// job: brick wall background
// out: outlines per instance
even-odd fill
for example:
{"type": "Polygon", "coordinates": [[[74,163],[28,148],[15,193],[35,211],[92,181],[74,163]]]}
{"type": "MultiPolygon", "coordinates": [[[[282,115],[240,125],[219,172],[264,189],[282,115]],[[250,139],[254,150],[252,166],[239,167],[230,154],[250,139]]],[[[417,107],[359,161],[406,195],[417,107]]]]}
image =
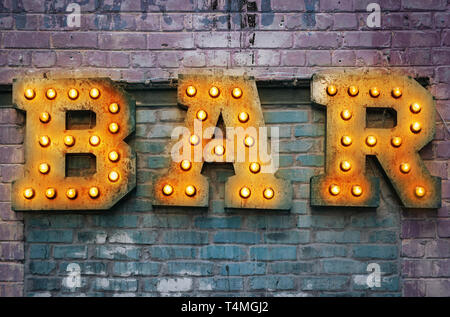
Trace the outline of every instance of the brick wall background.
{"type": "MultiPolygon", "coordinates": [[[[24,116],[8,106],[0,109],[0,155],[1,173],[0,196],[0,295],[156,295],[170,294],[275,295],[363,295],[450,296],[450,222],[448,212],[450,197],[449,167],[450,147],[448,128],[450,118],[449,95],[450,70],[449,63],[450,50],[449,5],[447,0],[266,0],[248,1],[217,0],[71,1],[3,0],[0,4],[0,84],[11,84],[13,78],[32,73],[51,75],[70,70],[76,74],[108,76],[115,80],[147,83],[175,78],[182,68],[240,68],[259,79],[282,79],[305,78],[322,69],[345,67],[388,67],[429,80],[428,90],[435,96],[438,112],[435,140],[420,152],[433,175],[442,177],[443,208],[436,210],[406,210],[401,207],[391,187],[382,179],[382,202],[377,210],[338,208],[310,208],[308,200],[309,177],[323,171],[324,111],[307,105],[270,107],[264,109],[266,122],[281,127],[282,168],[278,173],[293,180],[295,205],[289,213],[223,209],[223,182],[232,171],[225,167],[207,169],[207,174],[218,183],[212,183],[212,199],[208,210],[181,208],[151,208],[148,196],[152,175],[165,167],[168,150],[165,145],[172,127],[182,120],[185,113],[177,108],[138,108],[136,133],[131,142],[138,154],[138,188],[111,211],[100,213],[15,213],[10,210],[10,182],[22,174],[24,116]],[[380,263],[383,273],[382,288],[369,289],[362,283],[368,263],[380,263]],[[377,1],[382,8],[381,28],[371,29],[366,26],[366,5],[377,1]],[[65,281],[68,263],[78,263],[82,270],[82,287],[72,291],[65,281]],[[80,2],[82,13],[80,28],[67,28],[65,9],[70,2],[80,2]]],[[[369,171],[383,177],[374,164],[369,164],[369,171]]]]}

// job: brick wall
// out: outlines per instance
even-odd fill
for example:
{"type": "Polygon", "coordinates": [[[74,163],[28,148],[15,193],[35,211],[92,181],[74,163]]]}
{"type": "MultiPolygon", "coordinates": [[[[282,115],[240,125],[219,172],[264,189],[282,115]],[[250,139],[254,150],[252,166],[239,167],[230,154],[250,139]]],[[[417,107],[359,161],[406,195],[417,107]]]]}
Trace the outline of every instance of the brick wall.
{"type": "MultiPolygon", "coordinates": [[[[177,108],[142,108],[137,113],[137,131],[132,141],[138,154],[138,188],[128,197],[109,212],[59,214],[15,213],[10,210],[10,182],[22,173],[24,116],[10,108],[0,108],[1,219],[0,224],[0,296],[21,294],[25,282],[25,294],[88,294],[92,295],[189,293],[196,294],[233,294],[386,295],[429,296],[450,294],[450,223],[448,211],[450,197],[449,166],[449,134],[444,123],[449,124],[449,42],[449,5],[446,0],[382,0],[376,1],[346,0],[246,0],[74,1],[81,3],[81,27],[67,27],[64,11],[70,1],[0,0],[0,84],[11,84],[12,78],[31,73],[53,75],[62,71],[110,77],[115,80],[146,83],[174,78],[182,68],[240,68],[260,79],[282,79],[305,78],[322,69],[345,67],[387,67],[400,70],[415,77],[429,78],[429,91],[435,96],[438,111],[436,137],[421,153],[433,175],[442,177],[443,208],[436,210],[406,210],[401,207],[391,187],[383,180],[381,205],[377,210],[319,209],[308,207],[309,176],[323,171],[323,111],[307,105],[292,107],[274,106],[264,109],[266,122],[281,127],[283,156],[280,174],[293,180],[295,205],[290,213],[237,210],[232,212],[223,209],[223,182],[232,171],[213,167],[206,172],[216,180],[209,210],[152,208],[149,202],[149,188],[153,175],[166,166],[168,133],[185,114],[177,108]],[[361,283],[367,264],[373,262],[380,263],[383,273],[382,289],[369,290],[361,283]],[[64,284],[68,263],[77,262],[82,268],[82,287],[73,292],[64,284]],[[366,26],[366,5],[377,1],[382,7],[381,28],[372,30],[366,26]],[[305,111],[306,117],[292,116],[292,111],[305,111]]],[[[374,165],[375,174],[383,177],[374,165]]]]}

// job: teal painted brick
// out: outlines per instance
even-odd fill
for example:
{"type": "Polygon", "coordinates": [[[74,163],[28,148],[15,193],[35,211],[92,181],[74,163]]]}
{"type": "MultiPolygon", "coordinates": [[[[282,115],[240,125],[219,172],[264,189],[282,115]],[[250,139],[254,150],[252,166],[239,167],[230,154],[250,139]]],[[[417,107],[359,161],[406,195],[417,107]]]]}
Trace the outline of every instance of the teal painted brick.
{"type": "Polygon", "coordinates": [[[213,213],[217,214],[221,214],[225,213],[225,205],[223,200],[214,200],[212,201],[211,202],[211,208],[213,213]]]}
{"type": "Polygon", "coordinates": [[[140,257],[140,248],[135,247],[131,246],[113,246],[107,245],[109,246],[97,246],[96,251],[96,257],[102,259],[127,260],[138,260],[140,257]]]}
{"type": "Polygon", "coordinates": [[[319,215],[299,215],[298,218],[298,228],[308,228],[310,227],[315,228],[344,228],[345,224],[345,218],[340,215],[333,216],[319,215]]]}
{"type": "Polygon", "coordinates": [[[116,227],[121,228],[136,228],[137,226],[138,220],[138,216],[130,215],[108,215],[102,214],[104,215],[96,215],[92,217],[94,225],[97,226],[108,228],[112,228],[116,227]]]}
{"type": "Polygon", "coordinates": [[[291,136],[291,126],[270,126],[269,128],[268,126],[267,134],[269,138],[271,138],[276,135],[275,134],[273,131],[273,129],[278,129],[278,137],[281,138],[290,138],[291,136]]]}
{"type": "Polygon", "coordinates": [[[323,136],[325,133],[325,128],[323,124],[303,124],[295,126],[295,130],[294,133],[295,137],[312,137],[323,136]]]}
{"type": "Polygon", "coordinates": [[[298,110],[294,111],[266,111],[263,113],[265,122],[266,124],[285,123],[297,123],[308,122],[308,112],[304,110],[298,110]]]}
{"type": "Polygon", "coordinates": [[[191,221],[192,217],[185,215],[157,215],[154,214],[150,215],[144,215],[142,218],[142,226],[146,228],[187,228],[191,221]]]}
{"type": "Polygon", "coordinates": [[[310,184],[300,184],[299,186],[299,190],[297,192],[298,197],[302,199],[309,199],[310,195],[310,184]]]}
{"type": "Polygon", "coordinates": [[[239,263],[227,263],[222,266],[220,274],[228,276],[237,276],[258,275],[265,274],[266,270],[266,264],[262,262],[241,262],[239,263]]]}
{"type": "Polygon", "coordinates": [[[326,114],[326,110],[318,109],[317,109],[313,107],[312,110],[312,122],[321,122],[321,123],[325,122],[326,114]]]}
{"type": "Polygon", "coordinates": [[[351,217],[351,226],[358,228],[363,228],[372,227],[370,228],[379,227],[393,227],[397,225],[397,221],[394,217],[393,215],[389,217],[385,218],[378,218],[376,214],[372,213],[373,214],[365,214],[355,215],[351,217]]]}
{"type": "Polygon", "coordinates": [[[139,153],[160,154],[164,152],[168,143],[166,142],[150,142],[147,140],[143,141],[136,141],[135,144],[135,151],[139,153]]]}
{"type": "MultiPolygon", "coordinates": [[[[80,266],[82,276],[83,275],[107,275],[107,263],[105,262],[100,262],[88,261],[90,262],[81,261],[76,263],[80,266]]],[[[62,262],[59,266],[59,273],[62,274],[67,274],[69,273],[67,269],[69,265],[73,263],[74,262],[62,262]]]]}
{"type": "Polygon", "coordinates": [[[343,290],[348,287],[349,283],[349,277],[328,276],[326,277],[316,277],[306,278],[302,279],[301,284],[301,290],[322,291],[339,290],[343,290]]]}
{"type": "Polygon", "coordinates": [[[313,239],[317,242],[328,243],[357,243],[361,241],[361,232],[359,231],[352,231],[347,230],[343,231],[316,231],[315,234],[315,239],[313,239]]]}
{"type": "Polygon", "coordinates": [[[291,209],[291,213],[296,214],[306,214],[308,210],[308,202],[304,201],[294,201],[291,209]]]}
{"type": "Polygon", "coordinates": [[[55,270],[56,266],[56,262],[42,261],[30,261],[29,266],[29,271],[31,274],[46,275],[50,274],[51,272],[55,270]]]}
{"type": "Polygon", "coordinates": [[[249,228],[264,229],[280,229],[295,228],[295,217],[287,215],[278,215],[274,216],[262,215],[258,215],[254,216],[247,216],[247,225],[249,228]]]}
{"type": "Polygon", "coordinates": [[[114,231],[110,234],[109,241],[110,243],[139,244],[153,244],[157,241],[158,235],[158,231],[149,231],[140,229],[138,230],[126,230],[114,231]]]}
{"type": "Polygon", "coordinates": [[[107,234],[106,231],[94,230],[96,231],[86,231],[78,232],[77,238],[79,243],[92,244],[101,244],[105,243],[107,238],[107,234]]]}
{"type": "Polygon", "coordinates": [[[192,245],[207,244],[208,242],[208,235],[206,232],[184,231],[171,231],[163,233],[163,239],[164,243],[171,244],[194,244],[192,245]]]}
{"type": "MultiPolygon", "coordinates": [[[[151,126],[146,124],[137,124],[135,129],[135,133],[136,137],[141,138],[147,138],[150,130],[151,128],[151,126]]],[[[138,148],[135,147],[135,148],[139,153],[138,148]]],[[[138,142],[141,143],[138,140],[136,143],[138,142]]]]}
{"type": "Polygon", "coordinates": [[[308,243],[310,240],[310,232],[307,230],[303,230],[299,231],[290,231],[274,232],[264,233],[264,243],[289,244],[297,244],[308,243]]]}
{"type": "Polygon", "coordinates": [[[168,294],[170,292],[183,293],[192,290],[193,282],[191,278],[183,277],[179,277],[175,278],[157,278],[147,279],[143,280],[144,284],[144,291],[150,292],[154,292],[156,291],[160,292],[164,294],[168,294]]]}
{"type": "Polygon", "coordinates": [[[73,234],[72,230],[29,230],[26,237],[27,242],[51,242],[49,243],[55,242],[68,243],[72,242],[73,238],[73,234]]]}
{"type": "Polygon", "coordinates": [[[249,280],[250,290],[265,290],[269,291],[282,290],[286,290],[295,289],[295,277],[287,276],[258,276],[254,277],[250,277],[249,280]]]}
{"type": "Polygon", "coordinates": [[[149,156],[147,160],[147,167],[149,168],[158,169],[165,168],[169,167],[171,161],[170,157],[162,156],[149,156]]]}
{"type": "Polygon", "coordinates": [[[396,243],[399,238],[399,234],[395,231],[393,231],[382,230],[378,231],[370,232],[369,237],[369,242],[374,243],[396,243]]]}
{"type": "Polygon", "coordinates": [[[149,184],[143,185],[145,184],[137,184],[136,189],[136,197],[143,198],[152,198],[153,196],[152,192],[153,186],[149,184]]]}
{"type": "MultiPolygon", "coordinates": [[[[146,292],[155,292],[157,289],[157,287],[159,280],[158,278],[149,278],[151,279],[147,279],[143,280],[143,290],[146,292]]],[[[142,283],[141,281],[140,283],[142,283]]]]}
{"type": "Polygon", "coordinates": [[[62,284],[62,280],[61,278],[47,277],[42,277],[40,278],[28,278],[27,281],[27,286],[29,291],[56,291],[60,290],[62,284]]]}
{"type": "Polygon", "coordinates": [[[252,260],[264,260],[268,261],[289,260],[297,260],[297,251],[296,247],[292,246],[270,246],[268,247],[250,247],[250,256],[252,260]]]}
{"type": "Polygon", "coordinates": [[[354,261],[356,260],[342,259],[329,259],[325,260],[321,260],[320,263],[322,267],[323,273],[349,274],[365,273],[367,267],[364,262],[354,261]]]}
{"type": "Polygon", "coordinates": [[[50,247],[49,245],[35,244],[31,244],[29,247],[29,253],[30,259],[48,259],[50,254],[50,247]]]}
{"type": "Polygon", "coordinates": [[[321,292],[317,295],[320,297],[361,297],[368,296],[363,292],[321,292]]]}
{"type": "Polygon", "coordinates": [[[298,168],[294,169],[281,169],[277,171],[275,175],[280,178],[290,180],[294,182],[302,182],[304,183],[309,182],[310,178],[315,174],[314,170],[310,168],[303,168],[299,169],[298,168]]]}
{"type": "Polygon", "coordinates": [[[241,224],[241,217],[237,216],[238,217],[197,217],[194,222],[196,227],[203,229],[235,229],[240,228],[241,224]]]}
{"type": "Polygon", "coordinates": [[[347,249],[343,246],[337,246],[329,245],[325,246],[321,245],[310,245],[308,246],[300,247],[299,252],[301,260],[302,259],[322,258],[329,257],[345,257],[347,254],[347,249]]]}
{"type": "Polygon", "coordinates": [[[249,244],[256,244],[260,242],[260,234],[258,233],[253,232],[231,231],[220,231],[215,234],[213,239],[214,243],[226,243],[249,244]]]}
{"type": "Polygon", "coordinates": [[[243,291],[243,279],[234,277],[235,278],[214,278],[202,278],[198,279],[199,287],[199,291],[243,291]]]}
{"type": "Polygon", "coordinates": [[[163,122],[179,122],[183,121],[185,116],[186,112],[179,109],[164,109],[160,111],[160,120],[163,122]]]}
{"type": "Polygon", "coordinates": [[[381,279],[380,287],[375,286],[371,288],[366,284],[368,283],[362,283],[366,281],[364,280],[358,280],[355,276],[352,281],[352,286],[354,290],[369,290],[369,289],[373,291],[390,291],[394,292],[400,290],[400,280],[398,276],[382,276],[381,279]]]}
{"type": "Polygon", "coordinates": [[[214,266],[212,262],[204,263],[206,262],[167,262],[167,268],[168,274],[173,275],[177,275],[200,276],[204,276],[213,275],[214,266]]]}
{"type": "Polygon", "coordinates": [[[385,245],[358,245],[352,247],[352,256],[356,258],[384,259],[393,259],[397,258],[398,254],[398,250],[397,246],[385,245]]]}
{"type": "Polygon", "coordinates": [[[56,259],[86,259],[87,257],[87,247],[85,246],[75,246],[72,245],[68,246],[54,246],[53,253],[53,257],[56,259]]]}
{"type": "Polygon", "coordinates": [[[29,219],[29,226],[32,228],[39,228],[43,229],[52,228],[79,228],[83,226],[84,221],[82,215],[69,215],[65,214],[63,215],[57,215],[47,216],[33,217],[29,219]]]}
{"type": "Polygon", "coordinates": [[[288,167],[293,165],[294,161],[293,156],[291,155],[280,155],[278,156],[279,162],[279,167],[288,167]]]}
{"type": "Polygon", "coordinates": [[[140,109],[136,110],[136,123],[155,123],[156,121],[156,112],[155,110],[143,109],[140,109]]]}
{"type": "Polygon", "coordinates": [[[276,263],[271,263],[269,266],[269,271],[270,273],[279,274],[298,274],[313,273],[317,264],[313,262],[274,262],[276,263]]]}
{"type": "Polygon", "coordinates": [[[150,256],[154,259],[166,260],[171,259],[194,259],[197,255],[197,249],[190,247],[164,247],[157,246],[149,248],[150,256]]]}
{"type": "Polygon", "coordinates": [[[306,155],[299,155],[296,160],[299,162],[300,162],[301,166],[310,166],[319,167],[324,165],[324,157],[323,155],[319,155],[310,154],[306,155]]]}
{"type": "Polygon", "coordinates": [[[154,125],[150,130],[147,136],[149,138],[170,138],[173,130],[174,130],[175,127],[171,125],[154,125]]]}
{"type": "Polygon", "coordinates": [[[113,274],[117,276],[127,277],[132,276],[145,276],[158,275],[160,271],[161,267],[161,263],[149,262],[142,263],[136,262],[115,262],[113,266],[113,274]]]}
{"type": "Polygon", "coordinates": [[[315,142],[311,140],[297,140],[293,141],[280,141],[279,146],[279,152],[281,153],[294,152],[308,152],[314,146],[315,142]]]}
{"type": "Polygon", "coordinates": [[[97,278],[94,280],[93,291],[116,291],[129,292],[133,292],[137,291],[137,279],[129,279],[107,278],[97,278]]]}
{"type": "Polygon", "coordinates": [[[210,246],[204,247],[200,250],[200,257],[203,259],[218,259],[237,260],[241,260],[246,259],[246,253],[244,249],[240,247],[236,246],[221,246],[214,245],[210,246]]]}

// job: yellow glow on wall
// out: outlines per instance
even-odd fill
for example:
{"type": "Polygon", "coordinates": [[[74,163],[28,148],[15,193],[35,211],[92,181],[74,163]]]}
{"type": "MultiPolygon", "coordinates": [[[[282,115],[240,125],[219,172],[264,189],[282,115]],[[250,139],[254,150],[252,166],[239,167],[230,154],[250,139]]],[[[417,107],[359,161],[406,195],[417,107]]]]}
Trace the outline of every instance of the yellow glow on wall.
{"type": "Polygon", "coordinates": [[[92,146],[96,146],[99,145],[100,141],[100,137],[96,135],[94,135],[89,138],[89,142],[92,146]]]}
{"type": "Polygon", "coordinates": [[[68,91],[68,95],[71,100],[74,100],[78,98],[79,94],[77,89],[73,88],[68,91]]]}
{"type": "Polygon", "coordinates": [[[45,193],[45,196],[49,199],[54,199],[56,197],[56,193],[57,193],[55,188],[51,187],[49,189],[48,187],[45,193]]]}
{"type": "Polygon", "coordinates": [[[115,114],[119,112],[120,110],[120,106],[115,102],[114,102],[109,105],[109,112],[113,114],[115,114]]]}
{"type": "Polygon", "coordinates": [[[75,143],[75,138],[71,135],[66,135],[64,138],[64,144],[69,147],[73,146],[75,143]]]}
{"type": "Polygon", "coordinates": [[[49,113],[47,112],[42,112],[39,117],[40,121],[43,123],[48,123],[50,121],[51,117],[49,113]]]}
{"type": "Polygon", "coordinates": [[[36,94],[34,90],[35,89],[28,88],[26,90],[25,88],[24,94],[25,98],[29,100],[30,100],[34,98],[35,98],[36,94]]]}
{"type": "Polygon", "coordinates": [[[56,98],[56,94],[57,94],[55,89],[51,88],[50,88],[46,91],[46,95],[49,100],[52,100],[56,98]]]}

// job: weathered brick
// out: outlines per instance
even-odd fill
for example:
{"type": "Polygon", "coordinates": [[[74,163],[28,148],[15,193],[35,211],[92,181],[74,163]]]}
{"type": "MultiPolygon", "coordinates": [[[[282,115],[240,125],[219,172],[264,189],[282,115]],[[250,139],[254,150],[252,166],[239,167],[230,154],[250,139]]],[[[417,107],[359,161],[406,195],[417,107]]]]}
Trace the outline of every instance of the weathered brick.
{"type": "Polygon", "coordinates": [[[294,35],[294,48],[305,48],[322,49],[326,49],[337,48],[340,44],[340,37],[339,33],[335,32],[299,32],[294,35]]]}
{"type": "Polygon", "coordinates": [[[171,244],[191,244],[195,245],[202,244],[208,244],[208,236],[206,232],[184,231],[170,231],[163,233],[163,239],[164,243],[171,244]]]}
{"type": "Polygon", "coordinates": [[[270,31],[266,32],[256,32],[251,35],[247,37],[247,42],[250,47],[261,48],[287,48],[292,47],[292,34],[288,33],[273,32],[270,31]]]}
{"type": "Polygon", "coordinates": [[[144,215],[142,218],[142,226],[152,228],[187,228],[189,225],[191,217],[184,215],[159,215],[154,214],[150,215],[144,215]]]}
{"type": "Polygon", "coordinates": [[[349,48],[359,47],[364,48],[389,47],[391,40],[391,34],[387,32],[362,31],[360,32],[351,31],[347,32],[344,32],[343,46],[349,48]]]}
{"type": "Polygon", "coordinates": [[[96,251],[96,258],[104,259],[125,260],[139,260],[140,256],[141,249],[136,247],[130,246],[97,246],[96,251]]]}
{"type": "Polygon", "coordinates": [[[86,259],[87,257],[87,247],[85,246],[76,246],[72,245],[68,246],[60,246],[58,245],[53,247],[53,257],[56,259],[86,259]]]}
{"type": "Polygon", "coordinates": [[[256,275],[260,275],[265,274],[266,270],[266,264],[262,262],[257,262],[251,261],[253,262],[247,262],[231,263],[223,264],[220,273],[221,275],[232,276],[241,276],[256,275]]]}
{"type": "Polygon", "coordinates": [[[96,278],[94,281],[93,289],[99,291],[128,291],[132,292],[137,291],[137,280],[135,279],[122,279],[102,278],[96,278]]]}
{"type": "MultiPolygon", "coordinates": [[[[314,170],[307,168],[303,168],[299,169],[281,169],[276,172],[276,176],[281,178],[290,180],[296,182],[302,182],[304,183],[309,182],[310,178],[314,175],[314,170]]],[[[303,146],[299,143],[297,144],[299,144],[297,148],[303,146]]],[[[298,145],[294,145],[295,148],[298,145]]]]}
{"type": "Polygon", "coordinates": [[[398,255],[398,250],[397,246],[381,245],[356,245],[352,247],[352,256],[356,258],[380,259],[395,259],[398,255]]]}
{"type": "Polygon", "coordinates": [[[56,269],[56,263],[47,261],[31,261],[29,264],[29,269],[30,273],[34,274],[43,275],[48,275],[53,271],[56,269]]]}
{"type": "Polygon", "coordinates": [[[298,218],[298,222],[297,226],[300,228],[307,228],[311,227],[316,228],[343,228],[345,224],[345,220],[341,216],[321,215],[299,215],[298,218]]]}
{"type": "Polygon", "coordinates": [[[304,246],[299,248],[299,254],[301,259],[326,258],[327,257],[345,257],[347,254],[347,250],[344,246],[324,245],[310,245],[304,246]]]}
{"type": "Polygon", "coordinates": [[[23,260],[24,258],[24,247],[23,243],[19,242],[4,242],[0,243],[0,260],[12,261],[19,260],[23,260]]]}
{"type": "Polygon", "coordinates": [[[161,267],[161,264],[153,262],[140,263],[138,262],[115,262],[113,268],[113,274],[119,276],[125,277],[136,276],[145,276],[158,275],[161,267]]]}
{"type": "Polygon", "coordinates": [[[244,260],[247,256],[245,251],[242,247],[234,246],[224,246],[214,245],[212,246],[207,246],[200,249],[200,258],[205,259],[217,259],[236,260],[234,261],[240,260],[244,260]]]}
{"type": "Polygon", "coordinates": [[[433,238],[436,234],[435,223],[431,221],[419,220],[403,220],[401,226],[401,238],[433,238]]]}
{"type": "Polygon", "coordinates": [[[249,278],[250,288],[252,290],[265,290],[270,291],[295,289],[296,284],[295,281],[295,277],[287,276],[257,276],[249,278]]]}
{"type": "Polygon", "coordinates": [[[273,246],[267,247],[250,247],[250,258],[253,260],[266,261],[289,260],[297,260],[297,252],[296,247],[292,246],[281,246],[277,247],[273,246]]]}
{"type": "Polygon", "coordinates": [[[125,50],[130,49],[145,49],[147,45],[146,42],[146,34],[122,33],[100,33],[98,41],[98,47],[101,49],[106,49],[110,50],[119,49],[125,50]]]}
{"type": "Polygon", "coordinates": [[[418,31],[414,32],[408,31],[398,31],[393,34],[392,43],[392,47],[426,47],[439,46],[440,38],[438,33],[434,31],[418,31]]]}
{"type": "Polygon", "coordinates": [[[132,230],[122,230],[120,231],[113,231],[110,235],[108,239],[109,243],[135,244],[152,244],[157,241],[158,233],[157,231],[132,230]]]}
{"type": "Polygon", "coordinates": [[[269,271],[270,273],[279,274],[301,274],[312,273],[314,272],[316,267],[317,267],[317,264],[313,262],[274,262],[269,264],[269,271]]]}
{"type": "Polygon", "coordinates": [[[197,248],[189,247],[177,247],[157,246],[149,248],[150,255],[152,259],[168,260],[169,259],[192,259],[196,257],[198,253],[197,248]]]}
{"type": "Polygon", "coordinates": [[[215,277],[213,278],[204,278],[198,279],[199,287],[199,291],[241,291],[243,288],[243,278],[219,278],[215,277]]]}
{"type": "Polygon", "coordinates": [[[329,276],[325,277],[316,277],[306,278],[302,279],[301,284],[301,290],[313,290],[317,291],[332,290],[342,290],[348,287],[349,282],[349,277],[335,276],[329,276]]]}
{"type": "Polygon", "coordinates": [[[37,48],[39,49],[50,48],[50,34],[45,32],[41,32],[37,37],[35,32],[31,32],[25,31],[27,32],[9,32],[4,34],[3,39],[3,44],[5,48],[37,48]]]}
{"type": "Polygon", "coordinates": [[[213,239],[214,243],[225,243],[248,244],[256,244],[260,242],[260,236],[259,234],[254,232],[232,231],[220,231],[215,234],[213,239]]]}
{"type": "Polygon", "coordinates": [[[310,231],[306,230],[302,230],[298,231],[293,231],[273,232],[269,232],[264,234],[264,243],[287,244],[304,244],[310,242],[310,231]]]}
{"type": "Polygon", "coordinates": [[[114,227],[127,228],[136,228],[137,226],[138,218],[137,216],[129,215],[108,215],[104,214],[106,215],[101,215],[94,217],[93,218],[93,222],[95,226],[98,226],[108,228],[114,227]]]}
{"type": "Polygon", "coordinates": [[[328,231],[316,231],[314,241],[324,243],[357,243],[361,241],[361,232],[359,231],[352,231],[348,230],[342,231],[330,231],[326,230],[328,231]]]}
{"type": "Polygon", "coordinates": [[[22,282],[24,278],[24,271],[23,264],[13,263],[0,263],[0,281],[15,282],[22,282]]]}
{"type": "Polygon", "coordinates": [[[241,217],[197,217],[199,218],[195,218],[194,222],[195,226],[201,229],[206,229],[210,228],[219,229],[237,229],[241,227],[241,217]]]}
{"type": "Polygon", "coordinates": [[[89,32],[64,32],[60,33],[52,33],[52,46],[55,48],[80,48],[93,49],[97,48],[97,36],[89,32]]]}
{"type": "Polygon", "coordinates": [[[149,33],[148,36],[148,49],[154,49],[158,50],[165,49],[163,50],[172,49],[187,49],[194,48],[194,39],[191,33],[182,34],[184,33],[149,33]]]}
{"type": "Polygon", "coordinates": [[[200,276],[206,276],[213,275],[213,271],[214,265],[210,262],[167,262],[167,268],[169,275],[179,275],[200,276]]]}

